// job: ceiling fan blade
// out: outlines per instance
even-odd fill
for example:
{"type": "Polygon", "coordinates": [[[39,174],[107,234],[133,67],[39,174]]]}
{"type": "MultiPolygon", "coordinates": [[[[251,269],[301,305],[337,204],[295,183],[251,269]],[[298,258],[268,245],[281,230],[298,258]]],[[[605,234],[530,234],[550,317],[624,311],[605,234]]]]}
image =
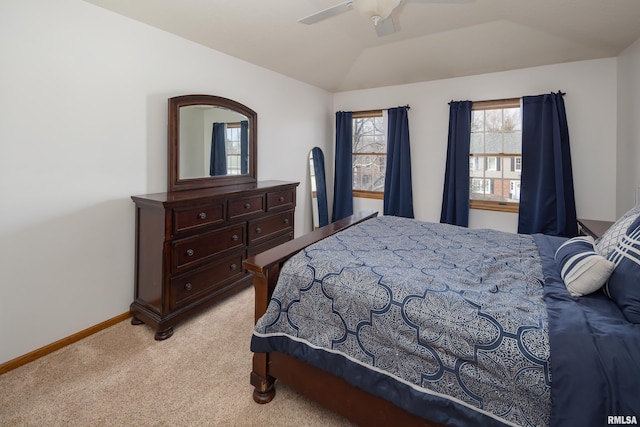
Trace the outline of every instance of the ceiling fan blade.
{"type": "Polygon", "coordinates": [[[308,25],[314,24],[315,23],[329,18],[347,11],[351,9],[352,1],[343,2],[298,20],[298,22],[308,25]]]}
{"type": "Polygon", "coordinates": [[[395,31],[394,23],[391,15],[387,17],[387,18],[379,22],[375,25],[375,29],[378,37],[386,36],[394,33],[395,31]]]}

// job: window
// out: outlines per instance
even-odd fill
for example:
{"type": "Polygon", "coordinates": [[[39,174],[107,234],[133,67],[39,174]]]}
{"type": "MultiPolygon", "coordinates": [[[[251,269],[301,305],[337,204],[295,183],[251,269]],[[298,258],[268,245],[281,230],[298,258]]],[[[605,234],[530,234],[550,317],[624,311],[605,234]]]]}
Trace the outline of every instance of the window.
{"type": "Polygon", "coordinates": [[[521,171],[522,160],[521,157],[512,157],[511,160],[511,171],[521,171]]]}
{"type": "Polygon", "coordinates": [[[518,212],[520,193],[520,180],[522,164],[521,152],[521,116],[520,99],[511,99],[507,100],[478,102],[473,103],[472,112],[470,158],[470,207],[474,209],[483,209],[513,212],[518,212]]]}
{"type": "Polygon", "coordinates": [[[352,158],[353,180],[353,197],[362,197],[383,199],[386,163],[386,127],[385,118],[381,110],[374,111],[354,112],[352,117],[353,133],[352,158]]]}
{"type": "Polygon", "coordinates": [[[226,144],[227,166],[227,174],[232,175],[237,175],[241,174],[241,128],[240,123],[227,123],[226,128],[226,144]]]}
{"type": "Polygon", "coordinates": [[[476,178],[472,178],[471,183],[471,193],[482,194],[491,193],[491,187],[492,181],[489,179],[476,178]]]}
{"type": "Polygon", "coordinates": [[[489,171],[500,171],[500,166],[499,157],[486,157],[486,163],[487,165],[486,170],[489,171]]]}

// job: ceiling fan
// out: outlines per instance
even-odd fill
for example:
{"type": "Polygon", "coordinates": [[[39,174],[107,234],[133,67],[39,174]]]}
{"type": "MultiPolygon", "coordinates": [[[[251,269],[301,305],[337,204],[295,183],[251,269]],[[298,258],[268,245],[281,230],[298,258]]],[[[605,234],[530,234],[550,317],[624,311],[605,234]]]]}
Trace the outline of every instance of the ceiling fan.
{"type": "Polygon", "coordinates": [[[466,3],[473,0],[352,0],[342,2],[298,20],[298,22],[309,25],[313,24],[353,9],[365,17],[373,21],[377,34],[379,37],[391,34],[395,32],[393,20],[391,15],[394,9],[402,3],[466,3]]]}

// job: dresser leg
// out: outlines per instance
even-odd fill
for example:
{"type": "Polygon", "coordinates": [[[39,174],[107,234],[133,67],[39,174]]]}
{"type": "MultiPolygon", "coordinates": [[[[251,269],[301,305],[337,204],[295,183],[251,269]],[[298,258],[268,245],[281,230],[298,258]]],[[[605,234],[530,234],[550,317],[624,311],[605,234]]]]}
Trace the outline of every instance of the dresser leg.
{"type": "Polygon", "coordinates": [[[161,341],[169,338],[173,335],[173,331],[174,332],[172,327],[169,327],[168,329],[161,331],[156,332],[154,336],[155,340],[161,341]]]}
{"type": "Polygon", "coordinates": [[[145,323],[139,319],[135,317],[132,317],[131,320],[131,324],[134,325],[139,325],[145,323]]]}

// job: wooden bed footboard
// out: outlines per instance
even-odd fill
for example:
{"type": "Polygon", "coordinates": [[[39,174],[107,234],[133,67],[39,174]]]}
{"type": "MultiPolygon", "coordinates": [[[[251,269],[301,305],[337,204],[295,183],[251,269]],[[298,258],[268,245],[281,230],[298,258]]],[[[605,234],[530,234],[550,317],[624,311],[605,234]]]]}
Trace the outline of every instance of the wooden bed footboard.
{"type": "MultiPolygon", "coordinates": [[[[255,323],[265,313],[277,282],[281,266],[291,257],[308,246],[349,227],[377,216],[377,211],[363,211],[320,228],[312,232],[261,253],[244,261],[243,265],[245,269],[254,275],[255,303],[255,323]]],[[[251,383],[255,388],[253,397],[257,403],[266,403],[272,400],[275,394],[274,379],[269,370],[270,355],[263,353],[255,353],[253,359],[253,370],[251,374],[251,383]]]]}
{"type": "MultiPolygon", "coordinates": [[[[342,379],[282,353],[254,353],[250,383],[254,386],[253,397],[255,402],[263,404],[269,402],[275,397],[275,383],[276,379],[285,383],[294,389],[339,414],[361,425],[396,425],[436,427],[440,425],[425,420],[407,412],[387,401],[371,394],[348,383],[342,379]]],[[[254,275],[255,300],[255,322],[265,313],[277,281],[280,270],[284,262],[307,246],[347,228],[377,216],[376,211],[363,211],[359,213],[333,223],[248,259],[243,264],[246,269],[254,275]]]]}

